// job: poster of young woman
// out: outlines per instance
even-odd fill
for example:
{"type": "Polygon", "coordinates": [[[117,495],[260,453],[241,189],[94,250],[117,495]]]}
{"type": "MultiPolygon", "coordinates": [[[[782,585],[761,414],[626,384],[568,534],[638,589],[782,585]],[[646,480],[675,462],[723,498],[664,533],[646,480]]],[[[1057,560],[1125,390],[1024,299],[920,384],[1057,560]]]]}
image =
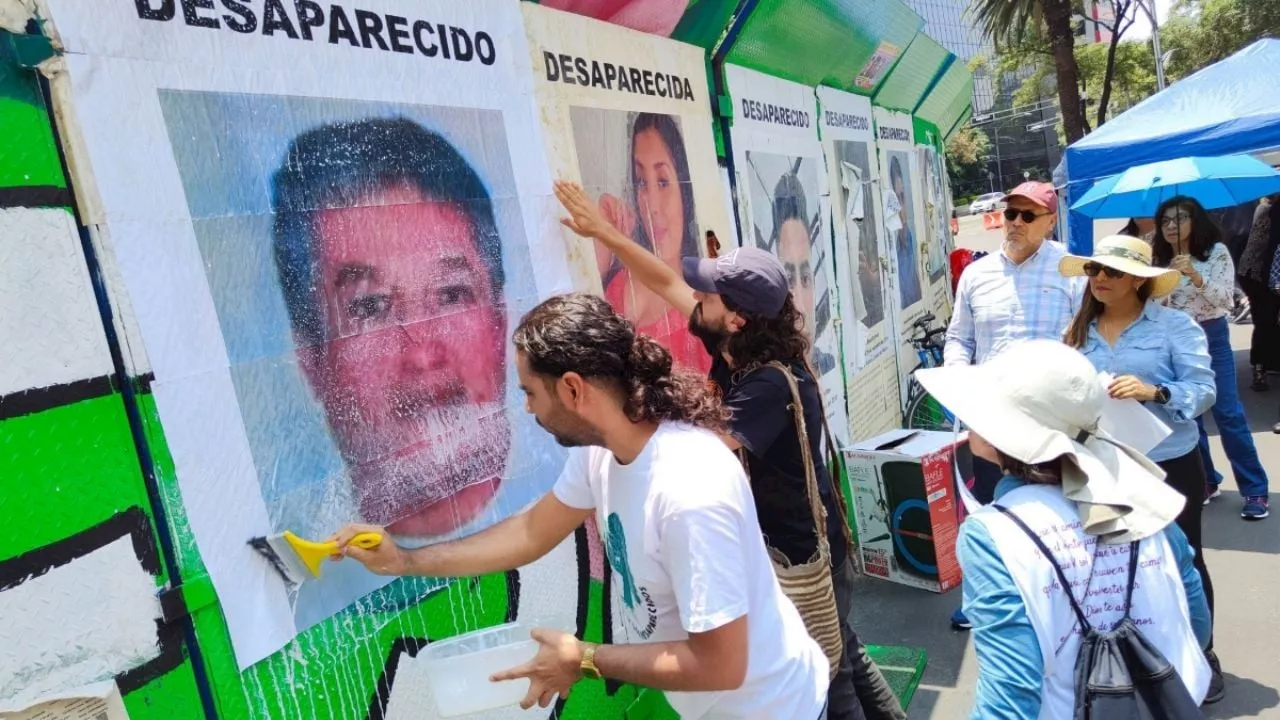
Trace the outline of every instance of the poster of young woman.
{"type": "Polygon", "coordinates": [[[847,442],[849,436],[839,323],[842,308],[838,296],[830,232],[829,193],[822,145],[818,138],[817,102],[812,88],[726,64],[726,79],[736,107],[731,133],[743,245],[760,247],[777,255],[782,260],[793,295],[811,339],[810,363],[819,378],[830,426],[839,441],[847,442]]]}
{"type": "Polygon", "coordinates": [[[924,265],[922,232],[921,194],[915,165],[912,118],[908,114],[892,112],[876,107],[874,112],[881,178],[881,197],[884,216],[883,227],[887,240],[891,285],[890,302],[897,332],[900,388],[904,401],[909,374],[918,362],[917,354],[910,344],[913,323],[927,312],[923,275],[924,265]]]}
{"type": "Polygon", "coordinates": [[[821,86],[817,91],[821,133],[831,197],[830,212],[834,238],[836,282],[840,301],[841,330],[851,439],[856,442],[901,426],[898,364],[895,351],[894,328],[887,311],[889,287],[888,262],[882,262],[890,250],[882,224],[883,210],[872,126],[872,106],[867,98],[821,86]]]}
{"type": "MultiPolygon", "coordinates": [[[[378,614],[386,625],[447,583],[420,578],[391,584],[354,563],[326,563],[321,577],[298,586],[287,583],[247,541],[287,530],[320,540],[349,520],[382,524],[400,543],[420,545],[474,532],[509,517],[547,492],[558,476],[563,450],[527,416],[514,376],[509,329],[543,295],[572,288],[550,198],[551,186],[529,97],[532,91],[519,7],[499,0],[461,4],[434,0],[340,0],[324,4],[225,4],[52,0],[48,4],[65,53],[66,122],[86,221],[99,247],[115,254],[122,278],[108,289],[130,298],[154,373],[153,392],[176,471],[187,520],[226,619],[238,665],[246,668],[337,613],[378,614]]],[[[336,630],[335,649],[361,640],[336,630]]]]}
{"type": "MultiPolygon", "coordinates": [[[[715,156],[710,103],[705,80],[704,51],[697,47],[527,3],[522,3],[533,65],[535,89],[552,171],[557,178],[580,181],[619,229],[678,271],[682,257],[706,254],[706,232],[714,232],[726,250],[733,237],[715,156]]],[[[580,286],[595,288],[642,330],[666,346],[680,364],[706,372],[711,360],[701,342],[689,332],[687,319],[638,282],[605,247],[593,245],[564,230],[580,286]]]]}

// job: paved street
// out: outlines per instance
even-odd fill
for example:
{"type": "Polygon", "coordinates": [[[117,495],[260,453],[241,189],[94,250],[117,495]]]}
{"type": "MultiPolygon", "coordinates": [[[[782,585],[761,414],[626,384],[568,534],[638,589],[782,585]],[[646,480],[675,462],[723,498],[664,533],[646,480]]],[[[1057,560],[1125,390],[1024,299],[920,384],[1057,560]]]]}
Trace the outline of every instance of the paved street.
{"type": "MultiPolygon", "coordinates": [[[[1226,699],[1205,709],[1208,718],[1280,718],[1280,601],[1280,513],[1259,523],[1246,523],[1239,518],[1241,501],[1229,471],[1222,496],[1205,510],[1205,538],[1208,565],[1214,580],[1217,610],[1215,643],[1227,677],[1226,699]]],[[[961,600],[958,590],[942,596],[873,579],[861,579],[854,618],[857,629],[867,643],[925,647],[928,651],[928,666],[908,713],[913,720],[951,720],[967,717],[972,705],[978,667],[968,634],[950,631],[948,619],[961,600]]],[[[1273,391],[1260,394],[1247,388],[1249,325],[1238,325],[1231,328],[1243,397],[1264,466],[1280,476],[1280,436],[1271,434],[1271,426],[1280,416],[1280,378],[1273,378],[1273,391]]],[[[960,246],[991,251],[999,248],[1000,231],[984,232],[978,218],[962,218],[960,246]]],[[[1215,432],[1211,429],[1214,457],[1220,468],[1229,468],[1215,432]]]]}

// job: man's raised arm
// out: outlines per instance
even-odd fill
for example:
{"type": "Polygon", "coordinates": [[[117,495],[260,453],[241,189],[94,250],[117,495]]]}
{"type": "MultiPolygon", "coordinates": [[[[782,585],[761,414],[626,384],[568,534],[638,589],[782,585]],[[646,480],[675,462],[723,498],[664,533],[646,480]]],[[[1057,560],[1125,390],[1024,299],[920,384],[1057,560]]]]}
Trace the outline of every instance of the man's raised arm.
{"type": "Polygon", "coordinates": [[[454,577],[479,575],[510,570],[529,564],[547,554],[585,521],[593,511],[572,508],[549,492],[533,507],[486,530],[459,540],[413,549],[405,549],[390,541],[388,533],[381,528],[354,524],[346,526],[332,538],[338,545],[341,554],[359,561],[377,575],[417,575],[435,577],[454,577]],[[357,534],[370,531],[381,533],[386,539],[376,548],[367,550],[348,544],[357,534]]]}
{"type": "Polygon", "coordinates": [[[661,297],[686,317],[691,316],[696,305],[692,289],[677,270],[672,268],[656,255],[646,250],[607,221],[597,205],[578,184],[558,180],[555,184],[555,194],[570,216],[560,222],[579,236],[597,240],[611,251],[631,273],[634,279],[661,297]]]}

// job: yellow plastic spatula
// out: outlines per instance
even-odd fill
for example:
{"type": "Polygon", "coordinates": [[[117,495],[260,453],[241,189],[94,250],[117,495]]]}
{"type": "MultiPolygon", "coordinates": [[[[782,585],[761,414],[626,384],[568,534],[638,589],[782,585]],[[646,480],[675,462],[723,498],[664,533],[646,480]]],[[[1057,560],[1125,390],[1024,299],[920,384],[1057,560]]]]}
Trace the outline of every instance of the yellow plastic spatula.
{"type": "MultiPolygon", "coordinates": [[[[312,577],[319,577],[322,563],[338,551],[337,542],[315,542],[300,537],[289,531],[270,536],[252,538],[248,543],[270,561],[275,568],[289,584],[299,585],[312,577]]],[[[367,532],[358,534],[351,540],[350,544],[363,549],[372,549],[378,547],[384,539],[380,533],[367,532]]]]}

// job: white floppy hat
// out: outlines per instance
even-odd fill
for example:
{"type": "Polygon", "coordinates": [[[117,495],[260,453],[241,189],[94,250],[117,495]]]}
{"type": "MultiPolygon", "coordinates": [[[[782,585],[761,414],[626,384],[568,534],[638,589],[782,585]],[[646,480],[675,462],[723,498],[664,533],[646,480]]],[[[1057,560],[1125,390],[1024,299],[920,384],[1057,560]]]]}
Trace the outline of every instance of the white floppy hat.
{"type": "Polygon", "coordinates": [[[1112,235],[1096,242],[1093,257],[1069,255],[1060,260],[1059,271],[1063,276],[1074,277],[1086,275],[1084,267],[1091,262],[1139,277],[1147,278],[1152,281],[1151,297],[1160,298],[1174,291],[1178,286],[1181,276],[1176,270],[1152,267],[1152,248],[1143,240],[1124,235],[1112,235]]]}
{"type": "Polygon", "coordinates": [[[1164,472],[1142,454],[1097,429],[1108,394],[1091,362],[1076,350],[1054,340],[1033,340],[1017,343],[987,363],[976,366],[951,366],[918,370],[915,376],[923,387],[962,422],[1005,455],[1031,465],[1063,458],[1063,491],[1067,498],[1076,502],[1085,531],[1109,542],[1128,542],[1155,535],[1176,518],[1187,501],[1164,482],[1164,472]]]}

